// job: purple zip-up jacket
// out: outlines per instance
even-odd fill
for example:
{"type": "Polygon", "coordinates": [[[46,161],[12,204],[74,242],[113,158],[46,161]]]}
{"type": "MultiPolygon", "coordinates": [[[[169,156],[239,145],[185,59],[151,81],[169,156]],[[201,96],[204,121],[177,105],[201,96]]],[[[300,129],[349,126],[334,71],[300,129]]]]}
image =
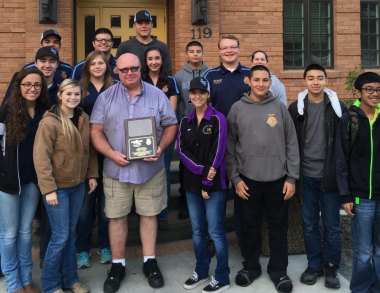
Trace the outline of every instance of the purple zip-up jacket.
{"type": "Polygon", "coordinates": [[[198,126],[197,118],[194,110],[188,115],[181,120],[177,138],[176,150],[182,163],[185,167],[184,174],[184,186],[186,191],[194,193],[200,194],[202,190],[209,192],[224,190],[226,189],[226,179],[225,162],[224,158],[226,149],[227,135],[227,124],[226,119],[223,114],[219,112],[211,106],[208,106],[202,120],[198,126]],[[208,180],[207,175],[212,166],[217,172],[212,182],[208,180]]]}

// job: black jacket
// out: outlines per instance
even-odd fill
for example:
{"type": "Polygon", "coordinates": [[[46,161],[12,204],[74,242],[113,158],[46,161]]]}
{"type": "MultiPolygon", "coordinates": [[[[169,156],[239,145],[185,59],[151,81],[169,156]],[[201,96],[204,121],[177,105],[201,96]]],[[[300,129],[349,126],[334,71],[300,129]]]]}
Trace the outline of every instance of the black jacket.
{"type": "MultiPolygon", "coordinates": [[[[8,104],[3,104],[0,108],[0,191],[7,193],[16,195],[20,193],[20,171],[19,166],[23,166],[21,165],[27,163],[20,161],[20,155],[19,150],[23,145],[18,144],[16,145],[11,145],[7,142],[5,120],[9,112],[9,108],[8,104]]],[[[44,111],[43,107],[38,104],[36,107],[35,120],[37,126],[42,117],[44,111]]],[[[33,181],[37,183],[37,178],[34,170],[34,166],[27,166],[23,171],[21,175],[25,174],[26,170],[32,172],[31,176],[33,181]]],[[[35,135],[36,128],[30,135],[35,135]]]]}
{"type": "Polygon", "coordinates": [[[378,110],[379,115],[371,128],[369,121],[363,111],[359,108],[360,102],[358,101],[349,109],[356,112],[358,120],[358,126],[354,141],[351,143],[350,127],[349,126],[351,119],[349,114],[345,113],[342,117],[337,135],[337,145],[336,149],[337,167],[337,174],[339,193],[342,198],[342,203],[354,202],[354,198],[360,198],[380,200],[380,107],[379,105],[378,110]]]}
{"type": "MultiPolygon", "coordinates": [[[[324,164],[324,170],[321,187],[324,192],[338,192],[336,176],[335,151],[335,138],[340,118],[336,114],[327,95],[325,93],[324,104],[324,124],[325,140],[326,144],[325,149],[326,150],[324,164]]],[[[298,141],[301,161],[300,168],[300,178],[298,182],[297,191],[298,195],[302,195],[302,181],[303,179],[302,164],[304,156],[304,148],[306,127],[308,122],[307,108],[308,106],[308,97],[306,96],[304,103],[304,115],[299,115],[297,108],[297,101],[293,102],[289,107],[289,111],[295,125],[298,141]]],[[[342,111],[342,113],[346,111],[346,105],[339,100],[342,111]]]]}

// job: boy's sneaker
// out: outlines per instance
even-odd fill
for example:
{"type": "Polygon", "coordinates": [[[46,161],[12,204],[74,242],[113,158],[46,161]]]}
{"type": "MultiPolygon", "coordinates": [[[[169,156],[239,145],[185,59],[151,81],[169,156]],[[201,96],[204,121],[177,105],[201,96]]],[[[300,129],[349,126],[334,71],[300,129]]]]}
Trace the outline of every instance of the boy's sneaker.
{"type": "Polygon", "coordinates": [[[164,280],[157,263],[157,260],[155,259],[150,258],[143,264],[143,268],[142,268],[144,275],[148,278],[148,282],[151,287],[154,288],[160,288],[164,286],[164,280]]]}
{"type": "Polygon", "coordinates": [[[280,276],[282,277],[272,279],[272,283],[273,282],[276,289],[279,293],[288,293],[292,292],[293,287],[291,279],[286,275],[280,276]]]}
{"type": "Polygon", "coordinates": [[[199,279],[199,277],[197,273],[195,272],[193,272],[193,274],[190,278],[186,280],[184,284],[184,288],[189,290],[192,289],[205,282],[208,280],[208,277],[201,279],[199,279]]]}
{"type": "Polygon", "coordinates": [[[337,266],[330,263],[328,263],[324,265],[323,269],[325,277],[325,287],[336,289],[340,288],[340,282],[337,273],[337,266]]]}
{"type": "Polygon", "coordinates": [[[202,293],[214,292],[215,293],[222,292],[226,290],[230,287],[230,284],[222,284],[216,280],[212,275],[211,277],[211,282],[207,286],[203,288],[202,293]]]}
{"type": "Polygon", "coordinates": [[[97,252],[100,257],[99,262],[103,264],[110,264],[112,261],[112,256],[110,248],[103,248],[101,249],[97,249],[97,252]]]}
{"type": "Polygon", "coordinates": [[[77,254],[77,268],[80,269],[85,269],[90,267],[91,265],[90,260],[91,252],[85,252],[85,251],[77,254]]]}
{"type": "Polygon", "coordinates": [[[103,289],[105,293],[113,293],[118,291],[120,286],[120,282],[124,279],[125,275],[125,266],[124,266],[120,263],[112,263],[111,269],[108,271],[108,275],[106,280],[105,280],[103,289]]]}
{"type": "Polygon", "coordinates": [[[301,276],[300,281],[305,284],[310,285],[314,285],[319,277],[321,277],[324,273],[322,268],[318,270],[310,267],[308,267],[303,273],[301,276]]]}

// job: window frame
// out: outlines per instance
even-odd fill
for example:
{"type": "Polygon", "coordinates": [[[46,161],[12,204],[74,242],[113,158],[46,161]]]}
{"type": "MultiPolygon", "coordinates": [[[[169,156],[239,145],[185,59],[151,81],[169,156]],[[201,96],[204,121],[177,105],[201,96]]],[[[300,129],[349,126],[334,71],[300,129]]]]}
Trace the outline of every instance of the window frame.
{"type": "MultiPolygon", "coordinates": [[[[380,68],[380,0],[361,0],[360,3],[360,59],[361,67],[366,68],[371,68],[376,69],[380,68]],[[368,29],[367,38],[367,46],[370,42],[369,37],[372,35],[376,35],[377,37],[377,48],[375,49],[368,49],[370,48],[364,49],[367,51],[366,54],[369,54],[368,51],[374,51],[377,52],[377,63],[378,64],[369,66],[370,65],[364,65],[363,62],[363,45],[362,47],[363,39],[362,41],[363,36],[362,27],[362,4],[366,4],[368,5],[372,3],[378,5],[377,25],[377,32],[376,34],[371,34],[368,29]]],[[[367,18],[367,23],[368,25],[368,20],[372,18],[367,18]]]]}
{"type": "MultiPolygon", "coordinates": [[[[331,49],[320,49],[319,52],[324,51],[330,51],[331,56],[330,57],[331,61],[331,65],[322,65],[328,69],[332,69],[334,66],[334,25],[333,0],[287,0],[283,0],[283,4],[285,7],[285,2],[298,2],[303,3],[303,41],[304,45],[303,52],[303,59],[304,65],[292,65],[290,66],[285,64],[285,52],[284,48],[285,43],[283,39],[283,64],[284,70],[293,70],[302,69],[312,62],[311,59],[312,54],[311,42],[312,44],[311,19],[311,8],[313,2],[324,3],[330,4],[330,16],[329,14],[330,22],[325,25],[330,27],[330,37],[331,49]]],[[[285,29],[284,20],[285,16],[283,12],[283,35],[285,35],[285,29]]]]}

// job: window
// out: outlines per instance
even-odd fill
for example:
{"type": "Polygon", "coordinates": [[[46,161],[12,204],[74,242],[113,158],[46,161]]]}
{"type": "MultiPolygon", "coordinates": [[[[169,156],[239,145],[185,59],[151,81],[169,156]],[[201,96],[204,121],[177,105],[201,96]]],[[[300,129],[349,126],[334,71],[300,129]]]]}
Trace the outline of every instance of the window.
{"type": "Polygon", "coordinates": [[[332,0],[283,0],[283,37],[284,65],[285,69],[296,69],[303,68],[311,63],[318,63],[325,67],[330,68],[333,66],[332,33],[332,0]]]}
{"type": "Polygon", "coordinates": [[[379,27],[379,11],[380,1],[362,1],[360,14],[361,20],[361,62],[363,67],[372,67],[370,68],[380,67],[380,53],[379,51],[380,47],[379,40],[380,36],[379,27]]]}

